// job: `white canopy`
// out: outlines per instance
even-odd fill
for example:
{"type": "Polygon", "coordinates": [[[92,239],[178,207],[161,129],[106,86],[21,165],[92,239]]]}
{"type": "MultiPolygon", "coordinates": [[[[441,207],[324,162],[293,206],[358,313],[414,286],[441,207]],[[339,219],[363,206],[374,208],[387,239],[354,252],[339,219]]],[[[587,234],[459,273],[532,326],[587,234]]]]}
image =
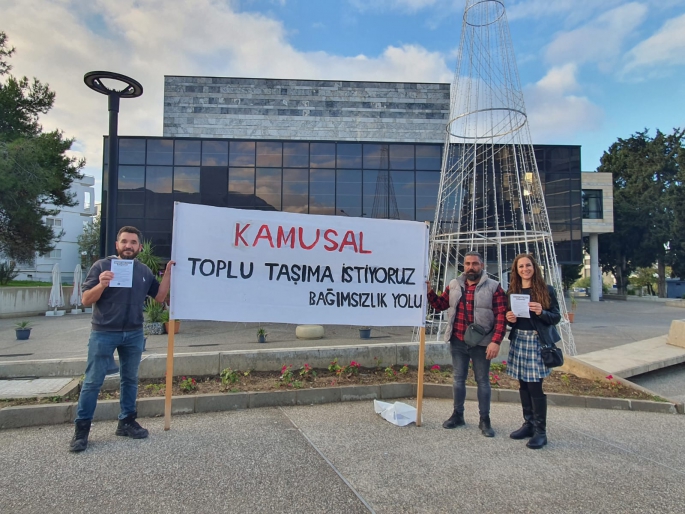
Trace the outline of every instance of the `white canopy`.
{"type": "Polygon", "coordinates": [[[56,263],[53,268],[52,273],[52,288],[50,293],[49,302],[48,301],[49,306],[55,308],[64,306],[64,298],[61,281],[61,274],[59,266],[59,263],[56,263]]]}
{"type": "Polygon", "coordinates": [[[74,271],[73,287],[73,291],[70,300],[70,304],[77,308],[81,303],[82,293],[82,270],[80,264],[77,264],[74,271]]]}

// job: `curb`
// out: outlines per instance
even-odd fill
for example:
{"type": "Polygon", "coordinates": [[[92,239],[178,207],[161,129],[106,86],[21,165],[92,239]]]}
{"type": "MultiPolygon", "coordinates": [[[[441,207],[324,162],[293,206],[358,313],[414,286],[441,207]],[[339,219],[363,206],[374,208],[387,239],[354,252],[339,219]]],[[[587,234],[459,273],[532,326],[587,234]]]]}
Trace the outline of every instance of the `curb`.
{"type": "MultiPolygon", "coordinates": [[[[313,405],[340,402],[415,397],[417,385],[413,383],[390,383],[370,386],[366,385],[280,391],[204,394],[188,396],[176,396],[172,398],[172,415],[215,412],[278,406],[313,405]]],[[[74,422],[77,403],[56,404],[7,407],[0,410],[0,429],[7,429],[74,422]]],[[[621,410],[670,414],[683,414],[683,404],[625,399],[576,396],[549,392],[547,396],[549,404],[555,406],[621,410]]],[[[138,417],[160,417],[164,415],[164,397],[137,399],[138,417]]],[[[104,400],[98,402],[93,421],[117,420],[119,412],[119,400],[104,400]]],[[[452,399],[452,385],[434,384],[424,384],[424,398],[452,399]]],[[[492,389],[492,402],[515,403],[520,402],[518,390],[492,389]]],[[[467,400],[476,400],[477,387],[467,386],[467,400]]]]}

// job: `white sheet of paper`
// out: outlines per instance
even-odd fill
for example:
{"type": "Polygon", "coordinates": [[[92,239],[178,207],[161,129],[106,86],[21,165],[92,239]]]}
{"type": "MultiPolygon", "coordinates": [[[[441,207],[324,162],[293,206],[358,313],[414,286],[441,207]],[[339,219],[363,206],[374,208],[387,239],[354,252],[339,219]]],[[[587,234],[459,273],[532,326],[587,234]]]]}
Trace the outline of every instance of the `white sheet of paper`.
{"type": "Polygon", "coordinates": [[[530,318],[529,301],[530,303],[530,295],[524,294],[511,294],[510,297],[511,310],[516,317],[530,318]]]}
{"type": "Polygon", "coordinates": [[[134,260],[118,259],[111,259],[111,270],[114,274],[114,278],[110,282],[110,287],[117,287],[128,288],[132,287],[134,260]]]}

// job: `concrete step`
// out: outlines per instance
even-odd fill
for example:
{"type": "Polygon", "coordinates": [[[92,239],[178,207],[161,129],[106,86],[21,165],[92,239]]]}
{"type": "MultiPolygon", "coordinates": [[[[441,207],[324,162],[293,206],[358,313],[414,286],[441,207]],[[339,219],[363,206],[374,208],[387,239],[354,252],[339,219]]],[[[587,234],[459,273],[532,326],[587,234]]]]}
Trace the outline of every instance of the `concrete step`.
{"type": "Polygon", "coordinates": [[[668,335],[657,337],[615,347],[575,356],[580,360],[618,376],[626,378],[685,362],[685,349],[667,344],[668,335]]]}

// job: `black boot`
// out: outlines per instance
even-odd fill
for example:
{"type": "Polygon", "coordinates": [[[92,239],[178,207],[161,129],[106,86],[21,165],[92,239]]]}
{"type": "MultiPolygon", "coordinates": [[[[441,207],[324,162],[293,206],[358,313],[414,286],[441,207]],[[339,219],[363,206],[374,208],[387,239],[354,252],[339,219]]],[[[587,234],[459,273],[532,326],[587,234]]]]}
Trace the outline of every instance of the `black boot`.
{"type": "Polygon", "coordinates": [[[491,426],[491,424],[489,416],[480,416],[479,428],[481,431],[483,436],[488,437],[494,437],[495,433],[491,426]]]}
{"type": "Polygon", "coordinates": [[[528,390],[521,389],[519,390],[524,420],[522,427],[510,434],[510,438],[518,440],[534,436],[533,411],[532,401],[528,390]]]}
{"type": "Polygon", "coordinates": [[[536,398],[532,398],[532,402],[534,415],[534,430],[535,432],[532,438],[527,442],[527,447],[533,449],[538,449],[547,444],[546,428],[547,406],[546,396],[544,394],[542,397],[536,398]]]}
{"type": "Polygon", "coordinates": [[[136,420],[136,412],[119,421],[115,434],[119,436],[123,436],[130,437],[134,439],[142,439],[147,438],[149,434],[148,430],[143,428],[136,420]]]}
{"type": "Polygon", "coordinates": [[[465,424],[463,413],[458,413],[455,408],[450,418],[443,423],[443,428],[448,429],[453,429],[459,426],[464,426],[465,424]]]}
{"type": "Polygon", "coordinates": [[[75,432],[70,444],[69,451],[74,452],[82,452],[87,448],[89,432],[91,427],[91,420],[84,420],[75,422],[75,432]]]}

